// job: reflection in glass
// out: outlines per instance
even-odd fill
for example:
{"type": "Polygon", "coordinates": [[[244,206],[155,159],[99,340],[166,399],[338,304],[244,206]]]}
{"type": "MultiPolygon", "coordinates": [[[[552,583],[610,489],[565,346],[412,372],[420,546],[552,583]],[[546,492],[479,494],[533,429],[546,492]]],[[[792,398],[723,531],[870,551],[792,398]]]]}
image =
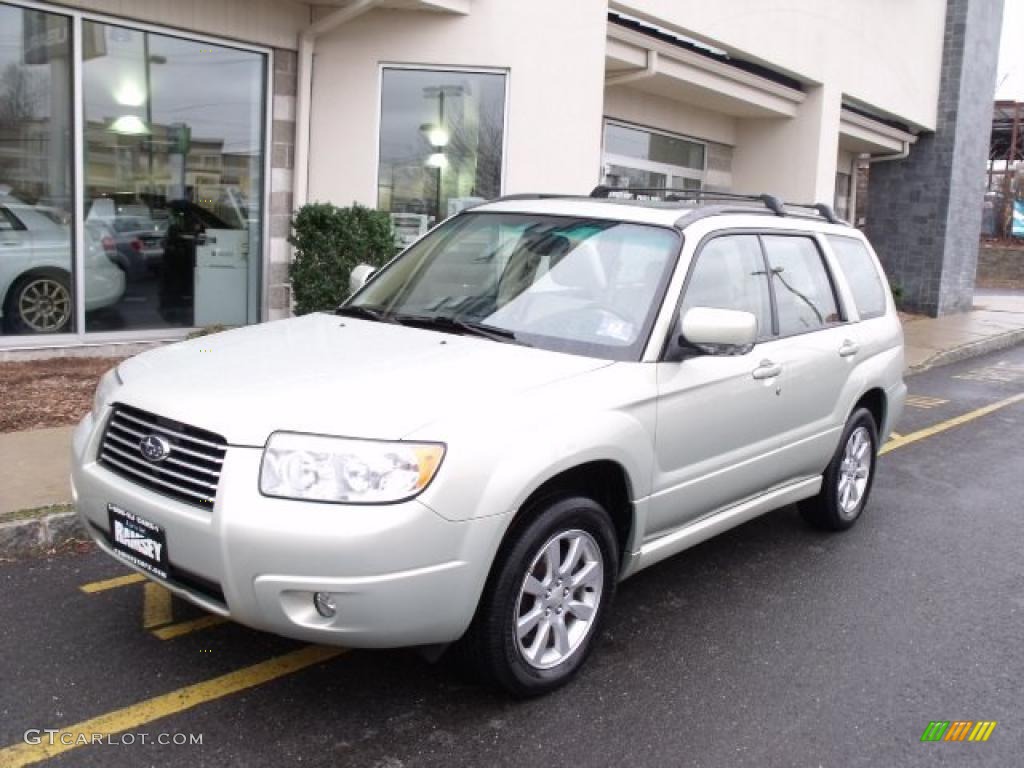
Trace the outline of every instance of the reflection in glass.
{"type": "Polygon", "coordinates": [[[626,156],[700,171],[704,171],[704,146],[698,143],[656,132],[643,130],[607,122],[605,130],[605,149],[607,153],[626,156]]]}
{"type": "MultiPolygon", "coordinates": [[[[0,4],[0,309],[3,335],[73,332],[75,311],[71,227],[72,216],[71,71],[70,19],[63,16],[0,4]]],[[[93,279],[85,280],[85,306],[88,311],[116,302],[124,290],[123,275],[105,256],[101,243],[88,241],[86,259],[96,262],[93,279]]]]}
{"type": "Polygon", "coordinates": [[[775,293],[780,336],[788,336],[818,329],[841,321],[833,288],[815,241],[809,237],[765,235],[762,240],[775,293]]]}
{"type": "Polygon", "coordinates": [[[86,330],[146,329],[173,326],[240,325],[258,320],[263,174],[264,57],[260,54],[121,27],[85,21],[82,31],[86,44],[83,68],[85,127],[85,223],[126,277],[127,287],[121,300],[107,310],[87,315],[86,330]]]}
{"type": "Polygon", "coordinates": [[[400,238],[407,243],[415,239],[434,223],[472,204],[500,195],[504,124],[505,75],[446,71],[411,70],[388,68],[383,71],[381,116],[378,208],[391,212],[400,238]]]}
{"type": "MultiPolygon", "coordinates": [[[[605,122],[603,184],[614,189],[628,188],[649,190],[648,194],[637,196],[641,198],[658,198],[667,195],[662,190],[692,191],[701,189],[704,174],[705,148],[703,144],[664,134],[605,122]]],[[[613,197],[619,193],[612,192],[613,197]]]]}

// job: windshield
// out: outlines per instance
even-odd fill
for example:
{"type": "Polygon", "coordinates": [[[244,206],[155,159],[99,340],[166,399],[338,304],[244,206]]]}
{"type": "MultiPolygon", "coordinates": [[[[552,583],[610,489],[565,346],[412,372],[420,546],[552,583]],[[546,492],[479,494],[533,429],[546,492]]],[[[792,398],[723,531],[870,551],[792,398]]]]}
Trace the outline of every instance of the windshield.
{"type": "Polygon", "coordinates": [[[431,322],[440,329],[458,329],[452,320],[504,332],[509,339],[534,347],[617,360],[638,359],[681,243],[680,234],[667,228],[586,218],[481,212],[459,215],[416,243],[345,304],[347,308],[361,307],[397,321],[431,322]]]}

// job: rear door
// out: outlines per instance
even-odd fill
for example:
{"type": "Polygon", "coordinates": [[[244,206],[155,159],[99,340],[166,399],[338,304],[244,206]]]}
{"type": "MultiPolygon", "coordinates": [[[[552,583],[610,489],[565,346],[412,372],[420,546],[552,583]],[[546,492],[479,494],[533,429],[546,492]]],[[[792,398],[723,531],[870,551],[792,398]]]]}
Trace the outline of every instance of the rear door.
{"type": "Polygon", "coordinates": [[[833,453],[845,416],[841,407],[842,393],[857,361],[862,354],[857,326],[848,322],[841,307],[836,286],[827,267],[819,240],[811,233],[764,233],[761,238],[769,273],[776,316],[778,338],[774,345],[774,359],[783,369],[777,402],[782,447],[778,455],[779,464],[790,478],[813,476],[823,471],[833,453]]]}

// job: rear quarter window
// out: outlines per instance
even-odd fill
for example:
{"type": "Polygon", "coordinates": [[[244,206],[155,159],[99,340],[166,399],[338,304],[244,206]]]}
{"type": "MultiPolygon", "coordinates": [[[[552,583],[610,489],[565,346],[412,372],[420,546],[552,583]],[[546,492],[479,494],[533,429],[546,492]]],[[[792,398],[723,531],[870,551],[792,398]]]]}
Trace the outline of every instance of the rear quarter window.
{"type": "Polygon", "coordinates": [[[850,287],[861,319],[865,320],[883,316],[886,310],[886,288],[871,256],[864,244],[859,239],[830,235],[827,238],[832,248],[838,265],[845,276],[850,287]]]}

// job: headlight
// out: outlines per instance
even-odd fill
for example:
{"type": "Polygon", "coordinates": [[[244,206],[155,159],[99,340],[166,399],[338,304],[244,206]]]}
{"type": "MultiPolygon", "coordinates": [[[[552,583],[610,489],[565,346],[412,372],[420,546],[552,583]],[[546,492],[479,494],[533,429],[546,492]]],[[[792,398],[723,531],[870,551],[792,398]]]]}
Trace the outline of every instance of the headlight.
{"type": "Polygon", "coordinates": [[[115,367],[104,374],[100,379],[94,394],[93,407],[92,413],[98,416],[106,406],[114,393],[123,383],[115,367]]]}
{"type": "Polygon", "coordinates": [[[417,495],[429,484],[441,462],[445,450],[442,444],[430,443],[389,442],[325,437],[305,434],[281,432],[272,435],[265,448],[260,475],[260,491],[265,495],[292,499],[355,503],[387,503],[407,500],[417,495]]]}

